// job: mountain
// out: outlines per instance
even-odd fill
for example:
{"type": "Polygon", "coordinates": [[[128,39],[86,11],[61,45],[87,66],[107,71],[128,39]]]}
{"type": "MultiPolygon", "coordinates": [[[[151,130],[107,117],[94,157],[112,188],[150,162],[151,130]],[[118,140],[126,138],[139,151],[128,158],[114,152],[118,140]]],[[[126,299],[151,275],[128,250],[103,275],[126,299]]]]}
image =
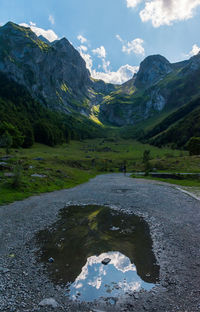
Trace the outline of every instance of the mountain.
{"type": "Polygon", "coordinates": [[[151,56],[148,56],[140,65],[139,71],[136,77],[134,84],[138,90],[143,88],[146,89],[165,77],[165,76],[173,71],[173,68],[169,61],[164,57],[160,55],[155,55],[151,56]]]}
{"type": "MultiPolygon", "coordinates": [[[[14,125],[16,121],[10,120],[9,114],[5,114],[5,106],[12,116],[11,110],[20,111],[20,116],[16,122],[19,131],[25,136],[25,132],[19,121],[23,114],[23,108],[26,112],[29,127],[36,137],[34,121],[31,117],[31,102],[36,119],[39,112],[38,118],[48,124],[48,129],[51,128],[44,115],[44,110],[54,126],[58,129],[64,122],[66,131],[78,132],[80,137],[91,137],[90,130],[94,131],[94,135],[102,135],[96,124],[103,124],[109,126],[122,127],[121,132],[123,136],[138,138],[146,142],[160,146],[164,144],[171,144],[178,147],[184,146],[192,135],[199,135],[198,129],[200,122],[196,116],[200,116],[199,108],[200,90],[200,54],[194,56],[187,60],[175,63],[171,63],[164,57],[160,55],[147,56],[140,65],[138,73],[134,75],[132,79],[120,86],[106,83],[101,80],[92,79],[85,62],[79,53],[65,37],[51,43],[42,36],[37,37],[35,33],[29,28],[22,27],[9,21],[8,23],[0,28],[0,82],[2,86],[0,96],[4,104],[0,105],[0,114],[10,123],[14,125]],[[19,91],[10,101],[8,87],[6,96],[3,97],[3,88],[7,86],[1,81],[6,81],[15,95],[15,87],[19,91]],[[26,93],[30,106],[26,107],[23,97],[26,93]],[[195,116],[195,124],[191,123],[195,116]],[[56,117],[60,122],[55,123],[56,117]],[[187,130],[183,126],[187,124],[187,130]],[[79,132],[83,130],[83,136],[79,132]],[[181,139],[181,133],[185,133],[181,139]]],[[[58,142],[59,138],[54,141],[58,142]]]]}
{"type": "Polygon", "coordinates": [[[177,109],[191,101],[194,97],[198,97],[200,94],[200,54],[199,54],[186,61],[171,64],[163,57],[159,55],[156,55],[148,57],[141,63],[139,71],[131,80],[120,87],[117,91],[111,92],[109,96],[104,97],[104,101],[100,107],[100,118],[102,122],[108,122],[113,125],[118,126],[124,126],[128,125],[137,126],[145,123],[156,116],[159,119],[163,118],[177,109]]]}
{"type": "Polygon", "coordinates": [[[0,28],[0,71],[20,84],[26,87],[33,97],[43,103],[46,103],[51,109],[68,113],[79,112],[84,115],[90,115],[90,111],[93,103],[98,103],[101,98],[101,94],[105,95],[116,88],[113,85],[91,79],[90,74],[83,59],[78,52],[65,37],[52,43],[42,37],[38,37],[30,28],[26,28],[10,22],[0,28]]]}
{"type": "Polygon", "coordinates": [[[2,141],[2,136],[6,131],[11,135],[13,143],[12,142],[13,147],[17,147],[21,146],[25,147],[29,147],[33,145],[34,141],[52,146],[70,141],[70,138],[78,140],[83,139],[101,137],[105,134],[103,128],[80,114],[76,113],[72,114],[74,115],[64,114],[61,112],[50,110],[46,105],[42,104],[33,98],[30,93],[26,88],[5,75],[6,74],[0,72],[0,146],[5,145],[2,141]]]}

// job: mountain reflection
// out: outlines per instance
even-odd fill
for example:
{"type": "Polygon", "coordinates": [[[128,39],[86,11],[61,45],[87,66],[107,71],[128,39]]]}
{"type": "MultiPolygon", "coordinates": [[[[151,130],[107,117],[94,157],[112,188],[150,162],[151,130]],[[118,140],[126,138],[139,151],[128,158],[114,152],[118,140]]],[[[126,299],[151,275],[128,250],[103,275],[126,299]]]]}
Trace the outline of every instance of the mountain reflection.
{"type": "Polygon", "coordinates": [[[138,291],[142,288],[148,290],[150,290],[155,284],[144,282],[137,274],[135,265],[131,263],[130,259],[118,251],[114,252],[103,253],[98,256],[92,256],[88,258],[86,263],[83,267],[81,272],[74,282],[69,286],[69,294],[70,298],[74,300],[87,301],[92,301],[98,298],[103,297],[116,297],[126,292],[131,291],[138,291]],[[111,260],[109,264],[107,265],[102,264],[102,261],[106,258],[110,258],[111,260]]]}

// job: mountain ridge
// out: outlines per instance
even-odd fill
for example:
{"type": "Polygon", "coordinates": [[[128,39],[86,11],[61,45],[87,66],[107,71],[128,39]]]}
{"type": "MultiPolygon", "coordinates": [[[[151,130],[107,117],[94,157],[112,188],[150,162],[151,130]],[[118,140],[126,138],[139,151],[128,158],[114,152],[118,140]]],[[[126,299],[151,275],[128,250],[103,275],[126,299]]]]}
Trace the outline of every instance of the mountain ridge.
{"type": "Polygon", "coordinates": [[[95,87],[106,94],[115,88],[110,84],[95,82],[91,78],[85,62],[78,52],[65,37],[52,43],[48,43],[48,41],[40,40],[31,29],[9,22],[0,28],[0,70],[19,83],[27,87],[30,93],[37,99],[48,104],[49,108],[60,110],[67,113],[77,112],[78,111],[83,114],[89,115],[90,107],[90,103],[95,97],[95,87]]]}
{"type": "MultiPolygon", "coordinates": [[[[154,136],[160,134],[153,129],[160,123],[165,122],[165,118],[177,111],[183,106],[189,104],[194,99],[200,97],[200,53],[187,60],[175,63],[171,63],[164,57],[158,54],[146,57],[141,63],[138,72],[128,81],[121,85],[114,85],[92,78],[84,60],[79,53],[65,37],[51,43],[42,36],[38,37],[31,29],[9,22],[0,28],[0,72],[25,87],[34,99],[51,110],[70,115],[79,114],[91,119],[97,123],[120,127],[128,126],[144,130],[145,134],[143,138],[157,144],[154,136]],[[144,128],[148,122],[152,127],[144,128]]],[[[163,125],[159,128],[162,133],[163,125]]]]}

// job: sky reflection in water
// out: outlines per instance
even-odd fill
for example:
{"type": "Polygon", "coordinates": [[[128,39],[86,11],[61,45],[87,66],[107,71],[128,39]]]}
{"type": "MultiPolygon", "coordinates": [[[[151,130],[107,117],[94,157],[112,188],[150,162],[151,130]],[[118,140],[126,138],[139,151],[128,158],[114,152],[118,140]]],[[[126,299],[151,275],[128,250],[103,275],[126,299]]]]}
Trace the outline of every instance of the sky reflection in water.
{"type": "Polygon", "coordinates": [[[142,288],[146,290],[150,290],[155,285],[151,283],[144,282],[137,274],[135,265],[131,263],[130,259],[121,253],[119,252],[109,252],[107,253],[103,253],[98,256],[93,256],[89,257],[80,274],[76,279],[69,287],[69,294],[70,298],[74,300],[87,301],[92,301],[101,297],[117,297],[129,291],[138,291],[142,288]],[[106,258],[110,258],[111,262],[107,265],[102,264],[102,260],[106,258]]]}

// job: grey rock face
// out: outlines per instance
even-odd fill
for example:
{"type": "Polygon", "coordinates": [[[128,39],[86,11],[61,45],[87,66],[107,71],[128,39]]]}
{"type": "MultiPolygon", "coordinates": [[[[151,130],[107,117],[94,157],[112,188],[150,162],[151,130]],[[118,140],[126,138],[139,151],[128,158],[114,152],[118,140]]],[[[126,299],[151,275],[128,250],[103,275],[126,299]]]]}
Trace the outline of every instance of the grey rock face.
{"type": "Polygon", "coordinates": [[[198,53],[198,54],[192,57],[187,61],[186,65],[182,70],[180,73],[181,76],[187,75],[192,73],[200,69],[200,53],[198,53]]]}
{"type": "Polygon", "coordinates": [[[89,71],[86,67],[86,63],[75,48],[70,43],[66,38],[62,38],[51,43],[42,36],[37,37],[35,33],[29,28],[22,27],[16,24],[10,22],[0,28],[0,70],[19,83],[25,86],[32,95],[41,102],[46,103],[51,109],[69,113],[76,111],[87,116],[89,115],[91,106],[98,104],[102,101],[104,95],[108,94],[115,89],[114,85],[91,79],[89,71]]]}
{"type": "Polygon", "coordinates": [[[194,96],[199,92],[197,84],[193,86],[191,82],[196,80],[199,74],[200,68],[200,53],[187,60],[172,64],[162,56],[158,55],[149,56],[141,63],[139,71],[133,78],[120,87],[119,91],[112,95],[112,100],[109,99],[101,104],[100,109],[102,120],[108,121],[115,126],[134,125],[151,117],[160,112],[165,108],[170,111],[170,110],[185,104],[194,96]]]}
{"type": "MultiPolygon", "coordinates": [[[[70,44],[68,40],[64,38],[54,42],[52,44],[42,38],[40,39],[28,28],[22,27],[10,22],[0,28],[0,70],[19,83],[27,87],[27,88],[34,97],[48,104],[49,107],[58,110],[69,112],[73,109],[79,110],[79,103],[83,102],[88,95],[88,88],[94,84],[91,80],[89,72],[86,67],[85,62],[76,49],[70,44]]],[[[84,109],[87,113],[87,108],[84,109]]]]}
{"type": "Polygon", "coordinates": [[[158,111],[158,112],[162,111],[165,106],[166,102],[167,102],[167,98],[163,96],[160,92],[159,88],[156,88],[149,92],[149,94],[150,100],[146,102],[144,116],[145,119],[149,117],[150,117],[151,113],[150,114],[151,110],[158,111]]]}
{"type": "Polygon", "coordinates": [[[153,55],[148,57],[140,64],[140,68],[138,73],[137,74],[135,82],[135,86],[138,88],[146,88],[154,84],[171,72],[173,70],[172,66],[168,60],[162,56],[160,55],[153,55]]]}
{"type": "Polygon", "coordinates": [[[178,79],[196,72],[200,69],[200,53],[189,60],[173,64],[161,55],[155,55],[147,57],[141,64],[138,73],[130,80],[121,86],[105,83],[104,81],[92,79],[88,70],[85,62],[79,53],[70,43],[66,38],[51,43],[42,36],[39,37],[29,28],[22,27],[10,22],[0,28],[0,70],[8,76],[26,87],[32,96],[49,107],[50,109],[60,111],[69,114],[77,112],[87,117],[93,112],[93,105],[100,105],[100,112],[97,117],[116,126],[133,125],[146,119],[163,110],[170,101],[170,96],[173,95],[173,76],[175,72],[177,86],[179,84],[178,79]]]}

